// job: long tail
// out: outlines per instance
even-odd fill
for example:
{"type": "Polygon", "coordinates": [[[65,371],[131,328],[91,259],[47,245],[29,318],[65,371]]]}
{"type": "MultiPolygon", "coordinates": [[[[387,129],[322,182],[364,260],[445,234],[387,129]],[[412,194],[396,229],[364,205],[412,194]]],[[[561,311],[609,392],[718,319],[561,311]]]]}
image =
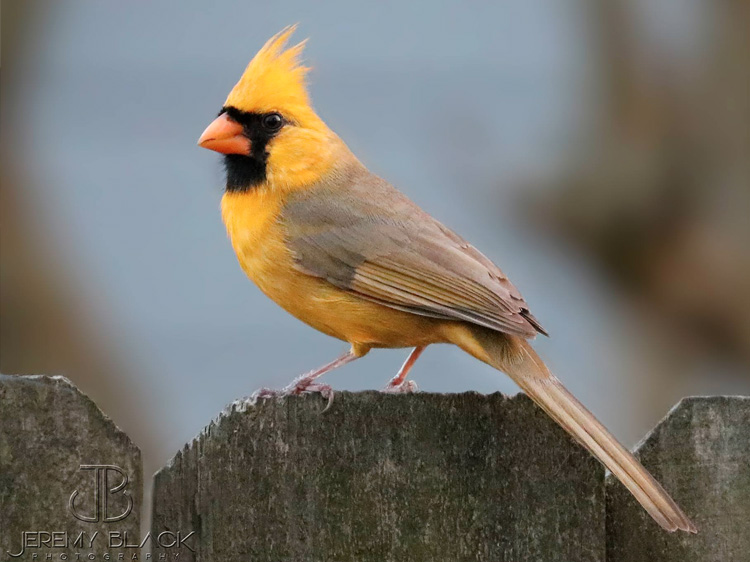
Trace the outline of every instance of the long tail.
{"type": "Polygon", "coordinates": [[[475,329],[471,328],[450,339],[472,355],[509,375],[539,406],[611,471],[627,488],[659,525],[671,532],[678,530],[696,533],[697,529],[663,488],[640,463],[562,384],[549,370],[530,345],[524,339],[504,335],[481,328],[475,329]]]}

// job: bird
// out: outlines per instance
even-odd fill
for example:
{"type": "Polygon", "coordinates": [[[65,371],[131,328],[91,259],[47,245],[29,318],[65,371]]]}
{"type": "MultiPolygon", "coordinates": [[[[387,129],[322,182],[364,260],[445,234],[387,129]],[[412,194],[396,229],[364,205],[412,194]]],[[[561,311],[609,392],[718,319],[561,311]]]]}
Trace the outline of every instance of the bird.
{"type": "Polygon", "coordinates": [[[698,532],[695,525],[635,457],[564,386],[528,343],[538,334],[547,335],[522,296],[498,267],[460,236],[433,218],[388,182],[369,171],[313,109],[307,85],[308,68],[301,60],[306,41],[287,46],[296,26],[288,26],[268,40],[250,62],[217,115],[199,138],[199,146],[222,154],[227,179],[221,202],[221,215],[241,268],[262,292],[295,317],[323,333],[348,343],[350,350],[329,363],[295,379],[280,394],[322,393],[332,397],[332,388],[317,381],[321,375],[381,348],[411,348],[407,361],[384,390],[391,392],[411,392],[416,388],[406,375],[428,345],[451,343],[481,361],[510,376],[533,401],[619,479],[658,524],[668,531],[698,532]]]}

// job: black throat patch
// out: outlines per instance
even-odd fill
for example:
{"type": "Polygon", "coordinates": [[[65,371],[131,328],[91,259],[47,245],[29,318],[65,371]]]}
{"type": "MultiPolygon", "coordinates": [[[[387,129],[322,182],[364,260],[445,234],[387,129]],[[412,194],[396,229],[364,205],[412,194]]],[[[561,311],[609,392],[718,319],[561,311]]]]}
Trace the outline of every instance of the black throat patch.
{"type": "Polygon", "coordinates": [[[235,192],[249,191],[266,180],[266,169],[268,156],[267,145],[277,132],[270,132],[264,128],[262,120],[267,114],[245,112],[227,105],[220,113],[226,113],[229,117],[243,126],[245,136],[251,141],[251,155],[235,154],[228,154],[224,156],[224,163],[226,171],[226,191],[235,192]]]}

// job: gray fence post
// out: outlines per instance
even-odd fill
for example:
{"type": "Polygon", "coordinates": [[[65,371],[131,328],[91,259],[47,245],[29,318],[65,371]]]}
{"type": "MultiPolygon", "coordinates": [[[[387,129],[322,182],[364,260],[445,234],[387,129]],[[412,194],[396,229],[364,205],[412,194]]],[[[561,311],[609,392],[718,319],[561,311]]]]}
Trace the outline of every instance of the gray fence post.
{"type": "Polygon", "coordinates": [[[750,397],[707,397],[683,399],[638,447],[637,457],[673,495],[700,529],[698,535],[668,534],[656,526],[621,485],[609,478],[607,484],[607,562],[638,562],[646,560],[664,562],[747,562],[750,558],[750,397]]]}
{"type": "Polygon", "coordinates": [[[63,377],[0,375],[0,560],[90,560],[102,560],[106,552],[116,560],[120,540],[138,544],[141,498],[143,484],[140,451],[92,402],[63,377]],[[115,491],[125,478],[128,484],[115,491]]]}
{"type": "Polygon", "coordinates": [[[186,553],[186,560],[209,561],[245,560],[254,562],[305,561],[377,562],[440,561],[603,561],[605,554],[603,469],[525,396],[416,394],[406,396],[339,392],[331,409],[321,414],[325,402],[317,396],[261,401],[256,406],[236,407],[215,421],[155,476],[153,528],[190,528],[196,532],[196,554],[186,553]]]}
{"type": "Polygon", "coordinates": [[[0,560],[52,560],[339,561],[597,561],[730,562],[750,560],[750,397],[693,398],[682,400],[640,445],[637,454],[700,527],[698,536],[662,532],[621,485],[609,477],[605,488],[602,468],[524,396],[464,394],[391,396],[374,393],[339,393],[332,409],[322,414],[323,400],[315,396],[234,404],[155,476],[152,541],[158,549],[141,548],[138,537],[142,482],[140,452],[89,399],[62,377],[0,377],[0,560]]]}

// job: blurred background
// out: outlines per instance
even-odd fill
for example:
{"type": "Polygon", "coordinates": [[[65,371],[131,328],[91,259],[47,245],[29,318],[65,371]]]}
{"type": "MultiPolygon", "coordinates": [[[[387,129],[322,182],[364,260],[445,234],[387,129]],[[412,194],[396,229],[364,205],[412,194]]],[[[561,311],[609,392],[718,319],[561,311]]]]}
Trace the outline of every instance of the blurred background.
{"type": "MultiPolygon", "coordinates": [[[[2,2],[2,234],[0,370],[5,373],[63,374],[71,379],[142,447],[147,474],[157,469],[230,402],[262,386],[277,387],[338,355],[346,345],[309,329],[265,298],[242,274],[226,238],[218,209],[223,183],[220,157],[195,145],[256,50],[281,27],[299,21],[298,39],[310,37],[305,59],[313,68],[310,90],[318,112],[374,172],[387,178],[432,214],[476,244],[508,274],[552,337],[538,339],[536,347],[570,389],[628,444],[633,445],[684,395],[750,393],[750,2],[671,1],[436,3],[187,2],[127,3],[113,1],[2,2]]],[[[413,377],[425,392],[517,392],[510,380],[453,348],[434,345],[414,368],[413,377]]],[[[325,377],[337,390],[382,388],[408,352],[389,349],[325,377]]]]}

